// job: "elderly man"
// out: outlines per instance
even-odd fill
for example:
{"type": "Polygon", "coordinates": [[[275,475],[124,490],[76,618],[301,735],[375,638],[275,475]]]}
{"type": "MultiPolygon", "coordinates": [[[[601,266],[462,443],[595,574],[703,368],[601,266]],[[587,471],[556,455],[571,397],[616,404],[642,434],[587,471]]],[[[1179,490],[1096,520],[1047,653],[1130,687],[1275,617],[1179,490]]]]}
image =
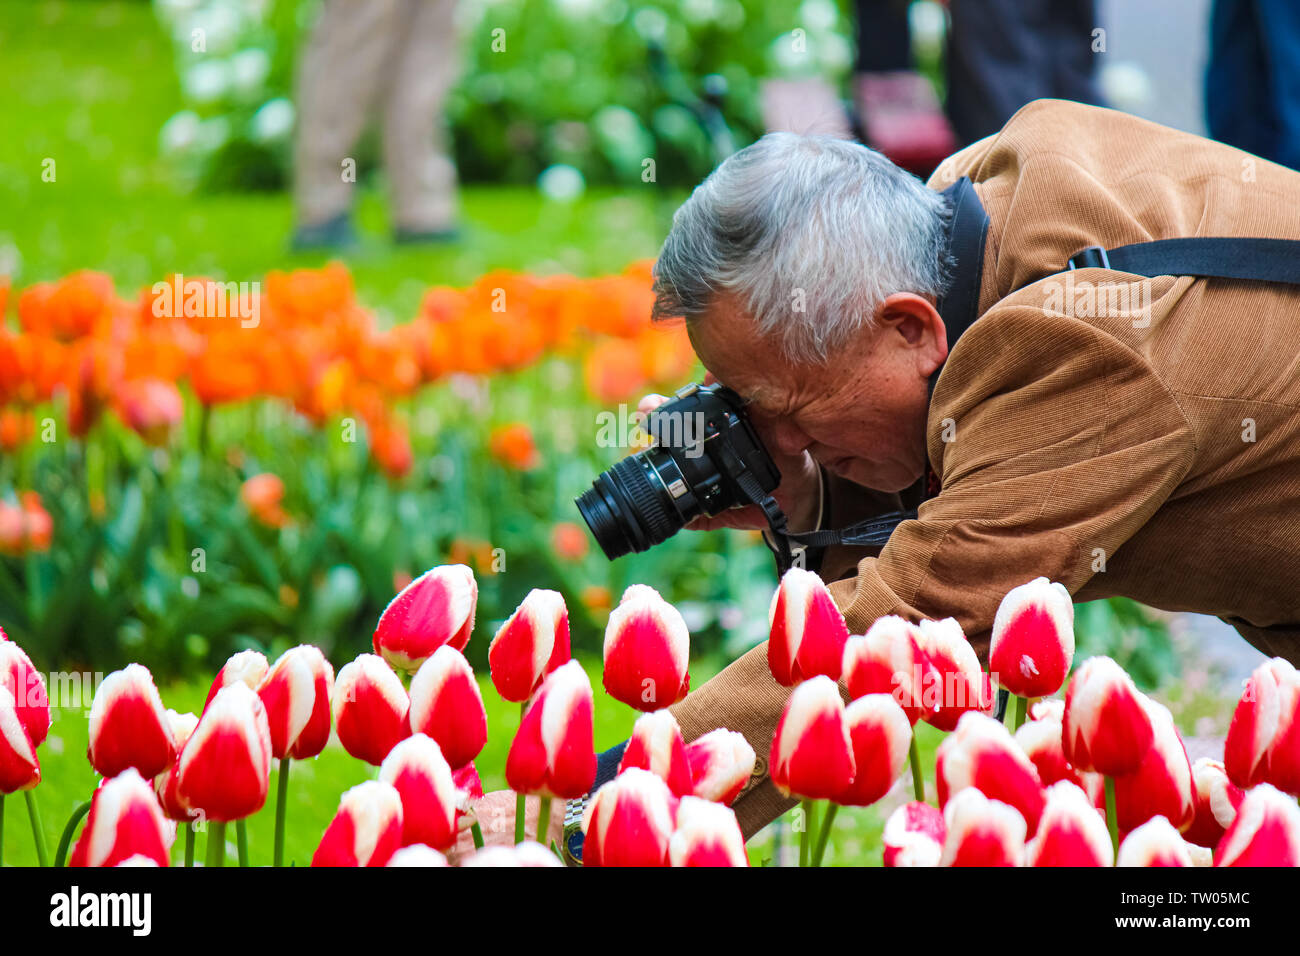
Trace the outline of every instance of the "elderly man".
{"type": "MultiPolygon", "coordinates": [[[[1100,250],[1178,237],[1300,237],[1300,174],[1225,146],[1105,109],[1043,99],[1023,107],[1002,130],[947,159],[926,186],[860,144],[774,133],[722,163],[678,211],[656,267],[656,315],[685,317],[693,343],[708,372],[743,396],[784,477],[776,495],[794,529],[839,528],[870,515],[919,506],[877,550],[830,546],[808,560],[828,584],[853,633],[863,633],[880,615],[957,619],[983,660],[998,602],[1012,588],[1042,574],[1065,585],[1078,602],[1122,594],[1156,607],[1219,614],[1262,651],[1300,662],[1300,288],[1293,284],[1204,277],[1279,271],[1300,283],[1296,248],[1270,250],[1183,249],[1188,268],[1124,272],[1100,250]],[[1096,248],[1068,273],[1065,264],[1088,246],[1096,248]]],[[[688,741],[720,726],[744,733],[759,757],[755,776],[733,806],[747,838],[791,806],[765,775],[770,742],[789,692],[769,674],[765,645],[751,650],[672,708],[688,741]]],[[[753,506],[713,520],[735,526],[767,527],[753,506]]],[[[602,756],[598,785],[616,768],[618,748],[602,756]]]]}

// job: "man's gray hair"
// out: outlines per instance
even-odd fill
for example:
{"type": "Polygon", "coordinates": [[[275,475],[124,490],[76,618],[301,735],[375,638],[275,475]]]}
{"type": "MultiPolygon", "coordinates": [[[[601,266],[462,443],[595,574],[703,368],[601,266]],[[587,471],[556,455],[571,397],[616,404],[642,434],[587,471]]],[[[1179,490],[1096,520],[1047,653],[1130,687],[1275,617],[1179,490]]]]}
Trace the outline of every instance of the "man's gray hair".
{"type": "Polygon", "coordinates": [[[858,329],[870,322],[884,298],[899,291],[942,297],[949,277],[944,237],[950,210],[945,198],[876,152],[860,144],[825,136],[807,136],[773,132],[723,161],[678,210],[654,268],[654,318],[684,317],[690,320],[702,315],[720,292],[736,294],[764,335],[774,334],[789,359],[821,364],[858,329]]]}

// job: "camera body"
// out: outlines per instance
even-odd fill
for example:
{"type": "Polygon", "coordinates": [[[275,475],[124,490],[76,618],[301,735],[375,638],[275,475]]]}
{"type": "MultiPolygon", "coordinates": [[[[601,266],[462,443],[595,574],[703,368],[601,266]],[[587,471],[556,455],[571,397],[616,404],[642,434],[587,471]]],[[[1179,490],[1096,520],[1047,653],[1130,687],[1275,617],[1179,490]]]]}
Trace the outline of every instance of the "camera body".
{"type": "Polygon", "coordinates": [[[642,552],[672,536],[688,522],[700,516],[714,516],[731,507],[758,503],[778,486],[781,475],[749,419],[738,394],[723,386],[690,384],[649,414],[645,427],[655,444],[641,452],[627,457],[596,478],[591,489],[579,496],[574,502],[609,560],[630,552],[642,552]]]}

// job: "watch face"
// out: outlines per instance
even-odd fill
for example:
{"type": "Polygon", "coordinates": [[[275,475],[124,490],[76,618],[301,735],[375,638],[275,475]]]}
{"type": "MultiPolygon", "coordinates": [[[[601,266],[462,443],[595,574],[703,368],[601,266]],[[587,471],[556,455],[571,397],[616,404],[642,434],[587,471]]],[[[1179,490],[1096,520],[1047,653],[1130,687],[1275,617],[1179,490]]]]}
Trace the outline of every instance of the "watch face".
{"type": "Polygon", "coordinates": [[[565,835],[565,854],[573,863],[582,864],[582,854],[584,839],[584,835],[581,829],[576,829],[571,833],[565,835]]]}

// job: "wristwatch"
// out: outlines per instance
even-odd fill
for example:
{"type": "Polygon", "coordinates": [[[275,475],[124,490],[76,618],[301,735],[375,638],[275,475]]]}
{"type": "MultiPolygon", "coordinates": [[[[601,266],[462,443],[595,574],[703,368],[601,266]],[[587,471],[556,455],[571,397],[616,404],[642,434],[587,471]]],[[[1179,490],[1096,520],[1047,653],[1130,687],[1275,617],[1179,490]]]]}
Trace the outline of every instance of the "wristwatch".
{"type": "Polygon", "coordinates": [[[588,802],[589,796],[585,795],[579,798],[566,801],[563,828],[561,856],[567,866],[583,866],[582,855],[584,839],[582,823],[588,802]]]}

